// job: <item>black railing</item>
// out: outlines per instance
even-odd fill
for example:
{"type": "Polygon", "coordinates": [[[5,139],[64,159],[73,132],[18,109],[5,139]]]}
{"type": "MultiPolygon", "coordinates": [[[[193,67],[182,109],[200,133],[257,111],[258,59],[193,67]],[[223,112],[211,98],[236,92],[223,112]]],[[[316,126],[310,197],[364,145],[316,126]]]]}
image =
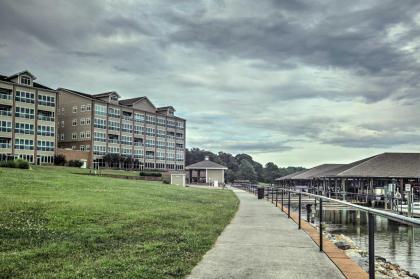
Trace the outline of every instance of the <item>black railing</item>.
{"type": "MultiPolygon", "coordinates": [[[[375,247],[374,243],[375,223],[375,215],[379,216],[398,222],[414,226],[420,226],[420,220],[372,208],[370,208],[358,205],[345,201],[331,198],[320,195],[304,192],[281,188],[265,187],[264,192],[264,196],[274,204],[274,202],[277,208],[280,201],[281,203],[280,209],[284,212],[284,197],[287,193],[287,215],[290,219],[291,195],[297,195],[298,201],[298,229],[301,229],[301,221],[302,195],[314,198],[315,208],[317,200],[319,201],[319,250],[323,253],[323,203],[326,201],[345,205],[351,208],[365,212],[368,214],[368,250],[369,272],[369,279],[375,279],[375,247]]],[[[257,195],[258,186],[254,185],[244,185],[235,187],[240,188],[256,195],[257,195]]],[[[309,211],[308,214],[308,223],[310,219],[309,211]]]]}

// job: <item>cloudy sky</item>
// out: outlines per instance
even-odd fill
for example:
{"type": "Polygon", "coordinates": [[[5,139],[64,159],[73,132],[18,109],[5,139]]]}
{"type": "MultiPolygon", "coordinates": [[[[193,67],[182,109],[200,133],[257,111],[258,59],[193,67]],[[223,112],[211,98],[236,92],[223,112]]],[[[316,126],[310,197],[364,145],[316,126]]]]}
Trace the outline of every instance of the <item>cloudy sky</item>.
{"type": "Polygon", "coordinates": [[[25,69],[32,71],[40,82],[54,88],[65,87],[90,93],[117,90],[123,97],[148,96],[157,106],[174,105],[178,115],[187,119],[187,146],[204,148],[216,152],[222,150],[234,153],[246,152],[262,163],[273,161],[281,166],[294,165],[310,166],[325,162],[347,162],[383,152],[398,151],[420,151],[420,86],[420,0],[393,1],[386,0],[340,1],[245,0],[137,1],[55,1],[34,1],[8,0],[0,2],[0,73],[9,74],[25,69]]]}

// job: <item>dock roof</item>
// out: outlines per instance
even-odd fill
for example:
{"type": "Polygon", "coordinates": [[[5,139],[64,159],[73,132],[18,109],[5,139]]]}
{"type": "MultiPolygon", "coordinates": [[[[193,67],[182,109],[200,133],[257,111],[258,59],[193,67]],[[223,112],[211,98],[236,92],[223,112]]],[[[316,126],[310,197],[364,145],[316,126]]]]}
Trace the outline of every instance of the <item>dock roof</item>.
{"type": "Polygon", "coordinates": [[[420,178],[420,153],[384,153],[366,159],[359,163],[337,174],[336,177],[359,177],[392,178],[420,178]]]}

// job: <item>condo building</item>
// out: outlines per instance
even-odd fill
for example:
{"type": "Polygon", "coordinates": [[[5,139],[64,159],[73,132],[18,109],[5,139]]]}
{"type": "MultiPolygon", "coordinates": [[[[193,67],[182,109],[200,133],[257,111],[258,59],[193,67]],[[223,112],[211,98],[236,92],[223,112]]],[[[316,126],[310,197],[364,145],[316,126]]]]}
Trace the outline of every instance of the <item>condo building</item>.
{"type": "Polygon", "coordinates": [[[24,71],[8,76],[0,75],[0,161],[4,160],[20,158],[24,159],[31,163],[41,164],[42,163],[53,163],[56,144],[56,121],[55,117],[57,100],[57,91],[35,82],[36,77],[28,71],[24,71]]]}
{"type": "Polygon", "coordinates": [[[147,97],[140,97],[128,99],[122,99],[118,93],[113,91],[99,94],[89,94],[63,88],[57,89],[59,102],[57,111],[58,127],[58,148],[84,151],[89,153],[88,164],[94,167],[99,166],[106,166],[110,164],[104,157],[108,154],[117,154],[128,160],[116,163],[115,167],[133,167],[138,169],[183,170],[185,166],[185,120],[174,115],[175,109],[171,106],[157,108],[147,97]]]}

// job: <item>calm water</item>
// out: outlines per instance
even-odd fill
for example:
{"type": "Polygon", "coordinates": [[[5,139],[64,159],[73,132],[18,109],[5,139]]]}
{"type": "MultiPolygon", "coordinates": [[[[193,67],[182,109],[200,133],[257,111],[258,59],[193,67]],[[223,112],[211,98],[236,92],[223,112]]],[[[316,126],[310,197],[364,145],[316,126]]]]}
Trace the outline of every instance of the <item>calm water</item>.
{"type": "MultiPolygon", "coordinates": [[[[420,228],[414,228],[410,226],[399,224],[381,217],[376,217],[375,248],[376,255],[384,257],[389,261],[398,264],[405,269],[420,274],[420,228]]],[[[349,237],[360,247],[366,250],[368,246],[367,225],[367,214],[361,212],[360,221],[356,220],[354,211],[339,210],[341,211],[325,211],[325,221],[328,225],[330,231],[335,234],[343,234],[349,237]]]]}

